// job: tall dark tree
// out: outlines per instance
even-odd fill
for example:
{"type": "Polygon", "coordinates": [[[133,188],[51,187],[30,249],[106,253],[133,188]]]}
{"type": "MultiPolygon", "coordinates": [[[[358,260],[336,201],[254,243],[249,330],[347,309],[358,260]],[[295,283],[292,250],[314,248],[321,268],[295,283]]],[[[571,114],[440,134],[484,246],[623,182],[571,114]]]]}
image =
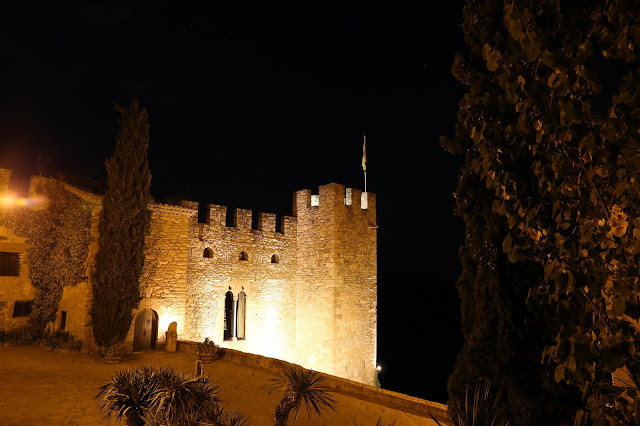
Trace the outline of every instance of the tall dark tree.
{"type": "MultiPolygon", "coordinates": [[[[618,0],[603,0],[580,5],[546,0],[535,2],[468,2],[465,8],[465,32],[472,52],[468,59],[457,58],[454,70],[459,79],[470,86],[470,93],[463,99],[455,138],[442,141],[447,150],[466,153],[466,162],[461,174],[457,210],[466,217],[467,239],[462,252],[465,270],[458,284],[462,298],[466,344],[449,388],[452,400],[460,397],[459,382],[467,370],[471,376],[503,381],[471,357],[476,346],[491,359],[505,358],[510,366],[519,349],[504,331],[511,330],[544,366],[533,369],[531,387],[571,399],[554,381],[581,395],[581,405],[571,405],[575,424],[639,424],[637,405],[640,394],[640,299],[639,295],[640,211],[640,152],[638,143],[640,108],[640,4],[618,0]],[[485,304],[494,308],[497,327],[492,330],[477,309],[485,304]],[[505,316],[513,321],[520,305],[525,313],[520,322],[505,323],[505,316]],[[496,282],[478,280],[484,273],[496,282]],[[508,304],[495,295],[507,295],[508,304]],[[553,381],[547,379],[550,367],[553,381]],[[521,274],[509,276],[507,270],[521,274]]],[[[554,402],[544,397],[530,399],[533,412],[554,402]]],[[[520,384],[527,374],[508,369],[506,374],[520,384]]]]}
{"type": "Polygon", "coordinates": [[[150,224],[150,214],[148,207],[151,197],[149,191],[151,176],[148,164],[147,151],[149,139],[148,115],[146,109],[140,107],[137,101],[133,100],[127,109],[115,106],[121,116],[118,121],[120,129],[116,139],[116,146],[113,156],[106,161],[108,180],[108,188],[104,197],[99,226],[99,245],[93,277],[93,301],[90,313],[92,320],[94,337],[98,345],[105,346],[124,340],[132,322],[132,310],[137,307],[141,298],[139,282],[144,262],[145,237],[148,233],[150,224]]]}
{"type": "MultiPolygon", "coordinates": [[[[570,419],[578,402],[575,394],[555,382],[552,369],[540,363],[545,344],[552,343],[551,335],[557,326],[558,320],[552,309],[534,311],[527,304],[528,290],[543,280],[543,268],[536,262],[511,263],[502,249],[502,243],[509,230],[509,224],[492,208],[495,190],[487,187],[486,183],[474,168],[478,150],[484,148],[475,146],[471,137],[473,127],[482,122],[500,135],[505,122],[513,121],[516,116],[497,79],[490,78],[483,57],[483,46],[488,43],[507,49],[512,45],[503,17],[504,1],[466,1],[463,27],[469,53],[455,57],[453,75],[470,89],[461,101],[454,138],[443,138],[442,144],[445,149],[456,154],[466,154],[466,161],[461,173],[456,194],[456,214],[463,217],[466,229],[464,246],[459,250],[463,269],[457,284],[461,300],[462,325],[465,342],[448,386],[451,407],[463,406],[466,389],[473,390],[479,381],[491,382],[492,389],[502,390],[505,405],[514,425],[558,424],[570,419]]],[[[554,1],[523,1],[538,16],[544,16],[546,27],[553,37],[559,17],[558,4],[554,1]]],[[[494,143],[499,146],[501,138],[494,143]]]]}

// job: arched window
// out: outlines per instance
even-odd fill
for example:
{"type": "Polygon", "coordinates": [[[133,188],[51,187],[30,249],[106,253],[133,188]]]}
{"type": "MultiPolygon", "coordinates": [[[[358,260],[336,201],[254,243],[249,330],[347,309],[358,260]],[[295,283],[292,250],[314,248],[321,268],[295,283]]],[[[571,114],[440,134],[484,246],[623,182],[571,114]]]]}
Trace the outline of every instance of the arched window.
{"type": "Polygon", "coordinates": [[[279,258],[277,254],[273,254],[271,257],[271,263],[279,263],[279,258]]]}
{"type": "Polygon", "coordinates": [[[239,255],[239,260],[242,261],[248,261],[248,255],[245,251],[241,251],[239,255]]]}
{"type": "Polygon", "coordinates": [[[203,253],[203,257],[206,258],[212,258],[213,256],[213,252],[211,248],[208,247],[204,249],[203,253]]]}
{"type": "Polygon", "coordinates": [[[232,291],[227,291],[225,298],[224,321],[224,340],[232,340],[235,335],[235,318],[234,299],[232,291]]]}
{"type": "Polygon", "coordinates": [[[224,324],[224,340],[240,340],[245,339],[246,325],[246,293],[242,290],[236,298],[230,290],[225,295],[224,324]]]}
{"type": "Polygon", "coordinates": [[[241,291],[238,296],[237,309],[237,314],[236,312],[237,319],[236,324],[237,322],[237,328],[236,333],[238,339],[245,339],[245,331],[246,309],[246,293],[243,291],[241,291]]]}

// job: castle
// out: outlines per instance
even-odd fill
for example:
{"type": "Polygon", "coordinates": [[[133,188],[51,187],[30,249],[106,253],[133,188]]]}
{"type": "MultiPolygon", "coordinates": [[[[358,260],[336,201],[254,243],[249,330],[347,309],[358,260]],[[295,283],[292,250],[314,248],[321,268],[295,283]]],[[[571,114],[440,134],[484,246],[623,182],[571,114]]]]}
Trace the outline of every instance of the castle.
{"type": "MultiPolygon", "coordinates": [[[[146,241],[145,265],[140,284],[143,297],[134,316],[126,342],[135,350],[155,349],[161,345],[170,324],[176,322],[179,340],[200,341],[207,337],[224,347],[280,359],[330,374],[367,384],[374,384],[376,363],[377,245],[376,200],[373,194],[331,183],[320,187],[317,196],[307,189],[294,193],[293,215],[282,217],[280,229],[276,231],[276,215],[262,212],[254,225],[251,210],[235,209],[232,226],[226,226],[227,207],[209,204],[205,223],[198,223],[198,203],[185,201],[174,205],[150,203],[151,229],[146,241]]],[[[27,262],[28,244],[7,228],[0,227],[0,302],[0,328],[8,329],[25,324],[35,291],[30,283],[27,262]]],[[[85,342],[85,348],[93,345],[89,308],[91,303],[91,273],[97,248],[98,226],[102,195],[65,182],[66,190],[92,204],[91,239],[84,281],[65,287],[54,326],[58,330],[64,330],[85,342]]],[[[0,194],[7,191],[11,170],[0,169],[0,194]]]]}

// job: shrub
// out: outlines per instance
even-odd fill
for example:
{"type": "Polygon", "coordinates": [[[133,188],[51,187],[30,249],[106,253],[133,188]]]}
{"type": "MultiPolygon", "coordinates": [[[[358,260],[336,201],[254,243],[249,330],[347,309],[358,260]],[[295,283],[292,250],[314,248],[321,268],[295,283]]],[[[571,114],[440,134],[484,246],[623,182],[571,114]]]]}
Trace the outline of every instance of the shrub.
{"type": "Polygon", "coordinates": [[[449,404],[449,408],[450,414],[455,426],[477,426],[481,425],[494,426],[506,426],[511,422],[508,420],[503,399],[502,391],[494,392],[491,391],[489,383],[482,385],[478,382],[472,395],[470,395],[468,384],[466,390],[464,404],[462,407],[457,401],[449,404]]]}
{"type": "Polygon", "coordinates": [[[109,382],[101,387],[96,397],[100,402],[101,408],[108,418],[114,415],[117,420],[123,420],[129,425],[187,425],[244,426],[248,425],[248,419],[236,412],[228,413],[219,404],[218,387],[208,376],[180,373],[169,367],[142,367],[135,370],[129,369],[117,372],[109,382]]]}
{"type": "Polygon", "coordinates": [[[217,358],[221,358],[224,354],[224,349],[220,347],[207,337],[202,343],[198,343],[198,347],[196,353],[198,355],[213,355],[217,357],[217,358]]]}
{"type": "Polygon", "coordinates": [[[98,351],[98,355],[108,359],[109,358],[114,358],[123,357],[129,354],[131,350],[129,346],[123,342],[119,342],[105,347],[101,347],[98,351]]]}
{"type": "Polygon", "coordinates": [[[22,346],[35,344],[42,336],[42,332],[37,328],[30,325],[4,331],[0,331],[0,342],[7,343],[11,346],[22,346]]]}
{"type": "Polygon", "coordinates": [[[300,407],[304,404],[309,419],[312,411],[321,416],[321,411],[330,409],[337,413],[334,407],[337,402],[330,396],[331,392],[328,388],[319,385],[325,379],[320,373],[297,366],[283,363],[279,365],[280,377],[272,380],[274,384],[268,387],[271,391],[276,390],[280,390],[282,398],[274,413],[274,425],[278,426],[282,426],[286,425],[291,412],[295,413],[295,419],[297,419],[300,407]]]}
{"type": "Polygon", "coordinates": [[[43,346],[52,349],[59,349],[76,350],[78,351],[82,349],[83,341],[77,339],[68,333],[63,331],[59,331],[51,333],[46,333],[39,339],[38,343],[43,346]]]}

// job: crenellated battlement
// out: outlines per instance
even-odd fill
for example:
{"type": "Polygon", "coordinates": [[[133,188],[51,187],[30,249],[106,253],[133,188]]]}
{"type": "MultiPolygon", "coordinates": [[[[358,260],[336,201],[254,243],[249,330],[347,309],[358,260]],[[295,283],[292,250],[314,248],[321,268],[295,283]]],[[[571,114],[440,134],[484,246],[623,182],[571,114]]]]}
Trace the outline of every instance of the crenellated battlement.
{"type": "MultiPolygon", "coordinates": [[[[249,230],[260,231],[264,233],[276,233],[276,215],[272,213],[259,213],[258,218],[257,229],[253,229],[253,223],[252,218],[253,214],[252,210],[246,209],[236,208],[233,214],[233,223],[232,227],[241,230],[249,230]]],[[[227,207],[213,204],[209,204],[207,213],[206,224],[212,226],[231,228],[226,226],[227,207]]],[[[295,234],[295,227],[296,217],[285,216],[281,218],[281,234],[295,234]]]]}
{"type": "Polygon", "coordinates": [[[342,185],[335,183],[320,186],[317,195],[312,194],[311,190],[307,189],[301,190],[296,192],[294,198],[294,216],[300,217],[300,214],[319,214],[321,215],[330,211],[350,211],[358,217],[361,215],[368,221],[371,226],[375,226],[376,222],[376,199],[375,194],[368,192],[364,192],[355,188],[346,188],[342,185]]]}

